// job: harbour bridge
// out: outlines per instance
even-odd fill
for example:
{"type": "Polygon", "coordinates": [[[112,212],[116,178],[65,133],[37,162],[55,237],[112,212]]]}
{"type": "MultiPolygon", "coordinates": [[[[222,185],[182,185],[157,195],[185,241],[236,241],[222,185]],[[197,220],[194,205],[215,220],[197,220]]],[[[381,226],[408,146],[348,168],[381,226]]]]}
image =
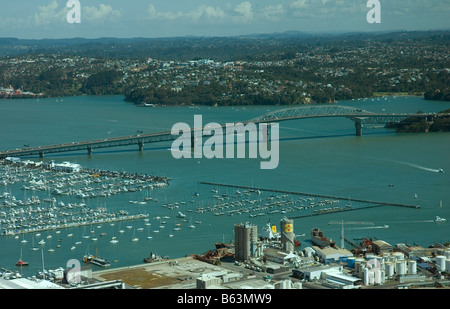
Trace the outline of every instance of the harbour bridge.
{"type": "MultiPolygon", "coordinates": [[[[353,107],[337,105],[320,105],[316,106],[304,106],[287,108],[273,111],[252,119],[241,123],[245,125],[251,123],[259,125],[264,123],[268,125],[277,122],[310,118],[338,117],[347,118],[353,121],[356,129],[356,136],[362,136],[362,129],[365,125],[395,123],[410,117],[418,117],[426,119],[427,122],[432,122],[437,118],[446,116],[450,116],[450,113],[403,113],[399,114],[391,113],[377,113],[368,111],[353,107]]],[[[46,146],[31,147],[20,149],[0,151],[0,160],[9,157],[18,157],[38,155],[42,158],[45,154],[77,151],[84,150],[90,155],[94,149],[138,145],[139,151],[143,150],[144,144],[177,140],[178,135],[172,135],[170,130],[162,132],[150,133],[118,137],[68,143],[46,146]]],[[[191,135],[193,140],[195,132],[199,129],[191,129],[191,135]]],[[[227,128],[226,124],[221,124],[222,128],[227,128]]],[[[207,135],[201,131],[203,136],[207,135]]]]}

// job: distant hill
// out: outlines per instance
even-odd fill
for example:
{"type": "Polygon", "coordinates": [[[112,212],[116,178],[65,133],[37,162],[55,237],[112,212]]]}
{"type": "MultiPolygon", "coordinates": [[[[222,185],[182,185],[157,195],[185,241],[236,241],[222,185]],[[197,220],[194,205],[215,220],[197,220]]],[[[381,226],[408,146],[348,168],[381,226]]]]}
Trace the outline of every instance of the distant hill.
{"type": "Polygon", "coordinates": [[[228,37],[184,37],[162,38],[105,38],[91,39],[81,38],[59,39],[42,39],[38,40],[9,38],[0,38],[0,56],[14,56],[28,54],[53,53],[85,56],[115,58],[119,57],[134,58],[149,57],[164,60],[183,60],[208,58],[221,61],[253,59],[268,54],[288,52],[322,44],[334,45],[338,48],[343,41],[358,45],[373,41],[382,41],[386,42],[416,39],[433,41],[437,40],[448,43],[450,39],[450,31],[416,31],[410,32],[404,31],[388,33],[373,33],[313,34],[294,31],[266,34],[257,34],[228,37]]]}

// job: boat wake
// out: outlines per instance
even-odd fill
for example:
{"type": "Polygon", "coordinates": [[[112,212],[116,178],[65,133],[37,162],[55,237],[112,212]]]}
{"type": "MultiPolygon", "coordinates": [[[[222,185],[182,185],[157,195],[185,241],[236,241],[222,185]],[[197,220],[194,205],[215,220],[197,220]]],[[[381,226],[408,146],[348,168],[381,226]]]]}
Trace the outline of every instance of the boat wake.
{"type": "Polygon", "coordinates": [[[400,224],[403,223],[427,223],[434,222],[434,220],[420,220],[418,221],[405,221],[389,222],[392,223],[400,224]]]}
{"type": "Polygon", "coordinates": [[[443,170],[441,169],[436,169],[430,168],[415,164],[411,163],[403,162],[397,162],[401,164],[402,164],[419,169],[427,171],[436,173],[443,172],[443,170]]]}
{"type": "Polygon", "coordinates": [[[352,228],[349,230],[358,230],[373,229],[385,229],[389,228],[389,225],[384,225],[380,226],[376,226],[366,227],[352,228]]]}

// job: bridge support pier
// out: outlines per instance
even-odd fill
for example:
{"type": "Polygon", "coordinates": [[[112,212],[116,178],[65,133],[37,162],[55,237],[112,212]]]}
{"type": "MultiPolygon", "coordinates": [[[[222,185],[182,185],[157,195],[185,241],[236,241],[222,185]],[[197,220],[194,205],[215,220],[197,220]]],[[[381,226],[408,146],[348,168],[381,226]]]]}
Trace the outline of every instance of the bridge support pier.
{"type": "Polygon", "coordinates": [[[139,151],[142,152],[144,147],[144,143],[141,141],[138,142],[139,151]]]}
{"type": "Polygon", "coordinates": [[[39,158],[44,158],[44,152],[40,151],[39,154],[39,158]]]}
{"type": "Polygon", "coordinates": [[[91,156],[92,154],[92,148],[93,147],[89,146],[87,148],[88,155],[91,156]]]}
{"type": "Polygon", "coordinates": [[[271,127],[271,123],[268,123],[264,125],[258,124],[258,130],[261,130],[262,132],[262,140],[261,142],[267,143],[270,139],[270,132],[272,131],[268,129],[271,127]]]}
{"type": "Polygon", "coordinates": [[[362,136],[362,130],[363,126],[361,122],[359,121],[355,121],[356,135],[357,136],[362,136]]]}

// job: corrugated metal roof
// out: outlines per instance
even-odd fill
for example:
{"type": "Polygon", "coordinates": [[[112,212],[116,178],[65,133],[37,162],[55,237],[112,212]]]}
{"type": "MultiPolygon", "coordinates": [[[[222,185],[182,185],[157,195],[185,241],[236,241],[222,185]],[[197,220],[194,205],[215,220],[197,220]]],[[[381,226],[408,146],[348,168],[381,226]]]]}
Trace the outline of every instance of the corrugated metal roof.
{"type": "Polygon", "coordinates": [[[24,278],[15,279],[9,280],[1,279],[0,277],[0,289],[63,289],[65,288],[61,286],[45,280],[34,281],[24,278]]]}

